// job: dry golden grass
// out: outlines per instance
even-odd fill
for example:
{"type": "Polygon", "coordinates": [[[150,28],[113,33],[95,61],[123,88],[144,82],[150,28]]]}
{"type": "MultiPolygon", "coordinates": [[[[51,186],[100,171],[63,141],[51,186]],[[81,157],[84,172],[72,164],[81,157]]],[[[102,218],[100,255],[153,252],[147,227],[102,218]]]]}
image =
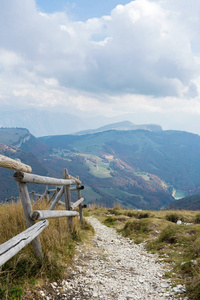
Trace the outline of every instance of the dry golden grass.
{"type": "Polygon", "coordinates": [[[0,205],[0,242],[1,244],[5,242],[9,239],[13,237],[26,229],[25,221],[23,212],[21,204],[19,202],[15,204],[0,205]]]}
{"type": "MultiPolygon", "coordinates": [[[[73,227],[72,232],[68,230],[67,218],[62,218],[49,219],[49,226],[40,234],[40,238],[44,255],[44,259],[42,262],[38,262],[34,255],[31,244],[25,247],[20,252],[7,262],[0,268],[0,299],[21,299],[24,288],[26,290],[32,286],[43,284],[44,281],[62,279],[66,274],[66,269],[70,262],[75,252],[76,243],[87,239],[92,232],[92,227],[85,222],[82,226],[78,217],[73,218],[73,227]]],[[[25,221],[21,203],[6,205],[0,205],[0,245],[20,233],[26,229],[25,221]]],[[[47,203],[41,203],[34,207],[34,209],[47,209],[47,203]]],[[[63,209],[62,207],[58,207],[58,209],[63,209]]]]}

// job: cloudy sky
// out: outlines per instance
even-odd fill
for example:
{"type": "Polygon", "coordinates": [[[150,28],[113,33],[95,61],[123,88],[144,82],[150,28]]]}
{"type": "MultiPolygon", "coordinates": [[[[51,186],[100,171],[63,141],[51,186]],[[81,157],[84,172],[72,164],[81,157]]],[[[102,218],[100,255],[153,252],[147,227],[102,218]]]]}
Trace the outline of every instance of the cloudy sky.
{"type": "Polygon", "coordinates": [[[0,0],[0,110],[17,110],[27,108],[36,108],[46,110],[63,111],[78,115],[84,114],[90,116],[100,115],[110,117],[122,115],[137,124],[146,123],[158,123],[165,129],[175,129],[184,130],[200,134],[200,37],[199,33],[200,23],[200,2],[196,0],[136,0],[131,2],[114,0],[0,0]]]}

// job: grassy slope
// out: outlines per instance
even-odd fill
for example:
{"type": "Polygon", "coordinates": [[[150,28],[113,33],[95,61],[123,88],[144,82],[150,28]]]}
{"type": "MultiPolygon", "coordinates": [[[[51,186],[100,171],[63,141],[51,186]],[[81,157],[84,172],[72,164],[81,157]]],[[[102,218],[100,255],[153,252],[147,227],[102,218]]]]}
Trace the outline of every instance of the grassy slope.
{"type": "Polygon", "coordinates": [[[132,239],[137,243],[143,242],[147,250],[159,255],[159,260],[163,260],[171,266],[171,271],[166,273],[166,277],[170,277],[175,284],[185,284],[187,289],[187,295],[189,299],[196,300],[200,300],[200,225],[200,213],[192,211],[136,211],[126,210],[119,207],[115,207],[111,209],[107,209],[96,206],[90,206],[87,213],[93,215],[103,221],[105,225],[114,227],[126,237],[132,239]],[[176,224],[177,220],[182,220],[183,224],[179,225],[176,224]]]}

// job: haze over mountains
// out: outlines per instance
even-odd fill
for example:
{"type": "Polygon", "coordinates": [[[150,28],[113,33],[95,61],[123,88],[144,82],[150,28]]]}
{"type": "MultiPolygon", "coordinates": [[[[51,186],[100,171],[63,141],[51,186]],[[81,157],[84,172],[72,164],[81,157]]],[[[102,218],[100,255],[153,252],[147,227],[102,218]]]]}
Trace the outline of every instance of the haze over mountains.
{"type": "Polygon", "coordinates": [[[56,134],[65,134],[70,133],[81,130],[83,128],[88,128],[88,120],[80,117],[77,123],[77,117],[67,113],[57,112],[56,113],[48,111],[41,111],[36,109],[28,110],[12,111],[8,111],[0,112],[0,127],[13,127],[28,128],[31,133],[35,136],[40,136],[56,134]]]}
{"type": "MultiPolygon", "coordinates": [[[[51,135],[82,133],[94,133],[98,127],[98,131],[106,125],[106,130],[111,129],[113,122],[115,125],[114,129],[116,129],[116,123],[123,122],[127,120],[133,125],[132,129],[142,129],[141,125],[137,128],[137,124],[141,124],[141,119],[144,120],[143,124],[160,124],[157,114],[153,112],[146,114],[145,113],[141,114],[133,113],[109,117],[93,115],[84,113],[74,114],[61,108],[58,110],[46,110],[31,108],[33,109],[17,110],[11,110],[9,106],[8,108],[0,111],[0,127],[11,127],[26,128],[36,137],[51,135]],[[87,130],[91,130],[91,132],[87,132],[87,130]]],[[[184,122],[185,128],[180,122],[179,115],[175,114],[170,117],[163,115],[162,120],[163,118],[165,126],[164,129],[176,128],[178,130],[184,130],[196,133],[200,133],[199,130],[196,130],[193,125],[199,123],[199,118],[194,117],[192,123],[186,114],[184,117],[184,122]],[[175,124],[172,128],[170,121],[172,118],[175,124]]],[[[157,126],[156,130],[160,130],[161,126],[157,126]]],[[[144,130],[146,125],[142,125],[144,130]]]]}
{"type": "MultiPolygon", "coordinates": [[[[114,129],[117,129],[115,122],[119,122],[123,120],[123,116],[114,117],[108,118],[102,116],[88,117],[85,114],[81,115],[74,115],[65,111],[50,111],[34,109],[25,109],[27,110],[11,111],[0,111],[0,127],[9,127],[28,128],[33,135],[37,137],[49,135],[71,134],[73,133],[80,132],[86,133],[87,131],[96,132],[96,128],[102,126],[106,126],[108,131],[110,125],[106,125],[111,123],[111,128],[113,123],[115,123],[114,129]]],[[[129,122],[128,129],[137,129],[142,127],[129,122]]],[[[119,127],[122,127],[121,123],[119,127]]],[[[143,128],[145,130],[145,124],[143,128]]]]}

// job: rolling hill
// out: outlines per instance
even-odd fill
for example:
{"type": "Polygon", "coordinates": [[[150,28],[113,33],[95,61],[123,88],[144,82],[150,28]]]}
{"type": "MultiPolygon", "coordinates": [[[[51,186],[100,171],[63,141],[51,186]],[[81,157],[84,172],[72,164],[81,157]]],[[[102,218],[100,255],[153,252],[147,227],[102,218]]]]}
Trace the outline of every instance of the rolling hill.
{"type": "Polygon", "coordinates": [[[200,210],[200,194],[196,194],[198,195],[193,195],[186,197],[183,198],[172,202],[167,208],[170,209],[179,210],[183,209],[184,210],[200,210]]]}
{"type": "Polygon", "coordinates": [[[122,130],[109,130],[92,134],[76,135],[51,136],[40,138],[40,140],[52,148],[51,156],[66,160],[70,163],[72,169],[76,160],[80,159],[85,169],[85,175],[89,176],[90,187],[97,197],[98,201],[107,195],[126,206],[130,206],[144,209],[148,207],[155,209],[161,208],[174,199],[170,196],[174,190],[182,191],[186,194],[197,192],[199,188],[200,168],[200,160],[199,156],[200,146],[200,137],[194,134],[178,131],[122,130]]]}
{"type": "Polygon", "coordinates": [[[169,187],[189,193],[196,193],[199,187],[200,169],[200,136],[186,132],[176,131],[168,131],[152,132],[145,130],[123,131],[112,130],[98,133],[76,136],[72,135],[56,136],[52,136],[40,138],[41,141],[52,148],[55,156],[66,157],[73,153],[73,155],[98,156],[102,161],[106,157],[113,158],[108,160],[110,165],[116,165],[117,158],[122,161],[137,172],[144,172],[153,174],[166,182],[169,187]]]}

